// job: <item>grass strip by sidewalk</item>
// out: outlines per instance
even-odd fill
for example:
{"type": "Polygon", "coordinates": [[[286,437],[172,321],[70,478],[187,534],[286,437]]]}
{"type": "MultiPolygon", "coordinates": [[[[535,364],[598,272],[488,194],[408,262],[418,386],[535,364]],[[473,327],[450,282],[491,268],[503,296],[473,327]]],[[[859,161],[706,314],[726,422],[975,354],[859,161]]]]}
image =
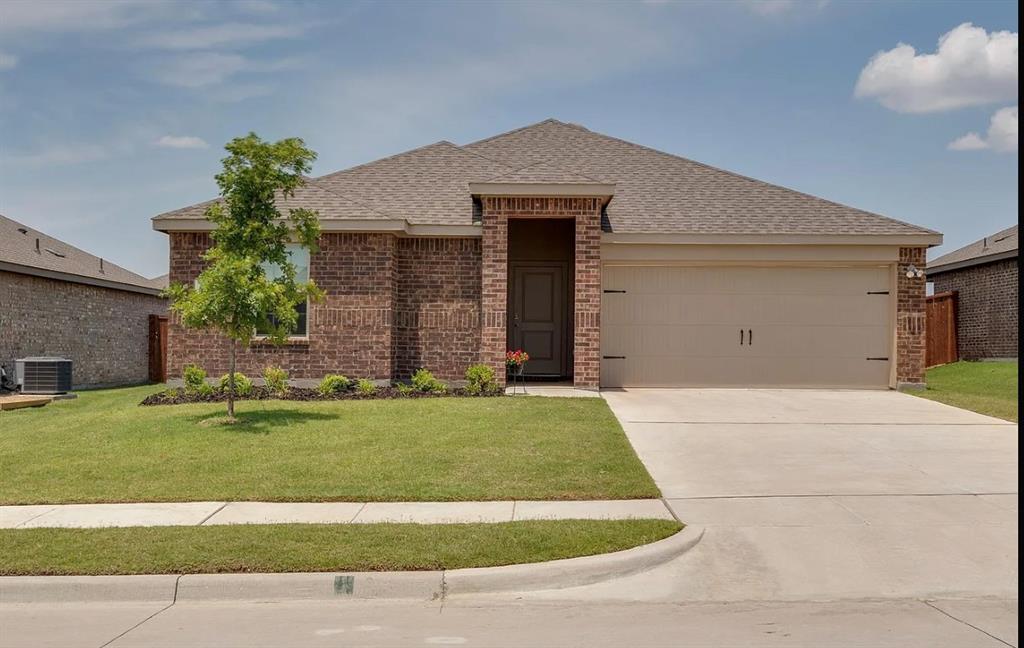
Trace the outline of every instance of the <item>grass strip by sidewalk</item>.
{"type": "Polygon", "coordinates": [[[137,404],[158,386],[80,392],[78,399],[54,402],[40,409],[3,412],[0,427],[0,504],[208,501],[437,501],[632,499],[658,497],[659,492],[606,403],[599,398],[453,398],[322,402],[248,401],[238,403],[238,426],[204,426],[202,421],[223,415],[224,404],[208,404],[141,407],[137,404]]]}
{"type": "Polygon", "coordinates": [[[0,530],[0,575],[92,575],[281,572],[435,570],[528,563],[613,552],[657,541],[678,532],[683,526],[673,520],[555,520],[468,524],[262,525],[231,525],[200,527],[145,527],[90,529],[24,529],[0,530]]]}
{"type": "Polygon", "coordinates": [[[927,389],[907,392],[918,396],[1009,421],[1018,421],[1018,362],[968,362],[962,361],[928,369],[926,373],[927,389]]]}

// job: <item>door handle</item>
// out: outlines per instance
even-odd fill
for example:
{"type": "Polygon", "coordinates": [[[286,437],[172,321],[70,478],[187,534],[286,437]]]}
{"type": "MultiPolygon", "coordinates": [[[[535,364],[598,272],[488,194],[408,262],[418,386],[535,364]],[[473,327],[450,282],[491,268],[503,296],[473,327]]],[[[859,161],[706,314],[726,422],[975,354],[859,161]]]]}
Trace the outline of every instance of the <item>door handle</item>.
{"type": "Polygon", "coordinates": [[[748,345],[752,345],[752,329],[748,329],[748,345]]]}
{"type": "Polygon", "coordinates": [[[740,331],[740,342],[741,346],[744,345],[744,331],[742,328],[740,331]]]}

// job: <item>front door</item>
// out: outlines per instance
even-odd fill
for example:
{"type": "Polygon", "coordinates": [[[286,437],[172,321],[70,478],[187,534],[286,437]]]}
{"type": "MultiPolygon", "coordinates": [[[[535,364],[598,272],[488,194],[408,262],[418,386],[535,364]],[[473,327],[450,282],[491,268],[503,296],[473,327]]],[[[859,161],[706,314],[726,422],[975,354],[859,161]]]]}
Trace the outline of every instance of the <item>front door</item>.
{"type": "Polygon", "coordinates": [[[526,375],[556,377],[566,375],[566,334],[565,323],[567,318],[566,281],[566,264],[554,263],[513,263],[511,270],[512,288],[510,296],[509,313],[510,328],[509,333],[510,348],[525,350],[531,357],[525,368],[526,375]]]}

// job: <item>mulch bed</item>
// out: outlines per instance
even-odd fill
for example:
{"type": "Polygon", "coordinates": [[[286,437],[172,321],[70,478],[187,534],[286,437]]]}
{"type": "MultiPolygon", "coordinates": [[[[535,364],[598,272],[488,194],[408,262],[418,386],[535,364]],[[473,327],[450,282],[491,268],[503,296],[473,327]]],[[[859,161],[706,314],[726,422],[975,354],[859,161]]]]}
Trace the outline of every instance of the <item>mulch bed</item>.
{"type": "MultiPolygon", "coordinates": [[[[313,388],[290,387],[284,394],[274,392],[262,386],[254,386],[252,393],[243,397],[236,394],[236,401],[253,400],[324,401],[426,398],[462,397],[497,397],[505,395],[503,391],[481,394],[470,394],[463,388],[450,389],[444,393],[436,393],[400,391],[394,387],[380,387],[372,394],[366,395],[350,389],[345,391],[325,395],[313,388]]],[[[218,403],[227,401],[227,393],[218,389],[209,394],[187,393],[181,388],[167,390],[150,395],[142,401],[139,405],[168,405],[198,403],[218,403]]]]}

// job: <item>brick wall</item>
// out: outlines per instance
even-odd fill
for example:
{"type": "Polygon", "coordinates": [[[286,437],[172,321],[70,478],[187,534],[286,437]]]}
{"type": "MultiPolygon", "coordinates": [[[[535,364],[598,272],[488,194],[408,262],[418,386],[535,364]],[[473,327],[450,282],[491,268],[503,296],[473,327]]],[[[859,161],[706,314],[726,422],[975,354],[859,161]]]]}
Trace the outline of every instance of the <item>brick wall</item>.
{"type": "Polygon", "coordinates": [[[599,384],[601,271],[600,267],[601,199],[584,197],[561,198],[547,197],[498,197],[483,198],[482,283],[482,304],[481,359],[495,367],[499,375],[504,376],[504,354],[507,343],[508,237],[508,220],[515,218],[575,218],[575,265],[573,379],[576,387],[597,388],[599,384]]]}
{"type": "Polygon", "coordinates": [[[909,385],[923,385],[925,381],[925,290],[926,278],[908,278],[905,273],[911,264],[924,271],[926,248],[915,247],[913,248],[901,248],[897,270],[897,332],[896,382],[898,386],[909,385]]]}
{"type": "MultiPolygon", "coordinates": [[[[318,379],[331,372],[352,377],[378,379],[406,378],[416,369],[424,365],[443,380],[462,380],[466,368],[479,358],[480,245],[477,239],[399,239],[390,234],[329,234],[322,235],[318,252],[310,260],[310,276],[326,294],[324,302],[309,304],[309,339],[291,340],[281,346],[259,341],[238,353],[237,370],[255,378],[268,365],[285,367],[293,378],[318,379]]],[[[216,333],[185,328],[173,313],[169,324],[168,373],[180,377],[182,365],[192,362],[202,365],[212,377],[227,373],[228,342],[216,333]]],[[[191,283],[204,268],[200,255],[210,246],[209,236],[202,233],[171,233],[170,282],[191,283]]]]}
{"type": "Polygon", "coordinates": [[[148,381],[148,315],[166,313],[166,300],[155,296],[0,271],[0,361],[13,377],[13,359],[31,356],[61,356],[73,360],[73,386],[109,386],[142,383],[148,381]]]}
{"type": "Polygon", "coordinates": [[[462,380],[467,367],[478,362],[480,357],[481,261],[481,239],[445,238],[406,238],[397,240],[395,271],[395,292],[393,334],[395,363],[394,378],[406,379],[419,367],[427,367],[439,378],[446,380],[462,380]]]}
{"type": "Polygon", "coordinates": [[[1019,271],[1017,259],[1009,259],[942,273],[929,278],[934,284],[935,292],[958,291],[957,335],[960,358],[972,360],[987,358],[1016,358],[1018,354],[1018,339],[1019,271]]]}
{"type": "MultiPolygon", "coordinates": [[[[322,235],[319,251],[310,258],[310,278],[327,294],[323,302],[310,304],[308,316],[308,340],[292,340],[280,346],[258,341],[248,349],[239,349],[237,370],[251,376],[259,376],[267,365],[283,366],[294,378],[318,379],[329,373],[341,373],[351,377],[389,379],[392,371],[391,349],[392,283],[395,237],[389,234],[332,234],[322,235]]],[[[180,376],[183,365],[192,362],[199,364],[213,377],[226,373],[228,365],[228,344],[225,338],[213,332],[185,328],[173,312],[169,321],[168,370],[169,376],[180,376]]],[[[170,233],[170,282],[191,283],[203,269],[201,254],[209,245],[208,235],[201,233],[170,233]]]]}

